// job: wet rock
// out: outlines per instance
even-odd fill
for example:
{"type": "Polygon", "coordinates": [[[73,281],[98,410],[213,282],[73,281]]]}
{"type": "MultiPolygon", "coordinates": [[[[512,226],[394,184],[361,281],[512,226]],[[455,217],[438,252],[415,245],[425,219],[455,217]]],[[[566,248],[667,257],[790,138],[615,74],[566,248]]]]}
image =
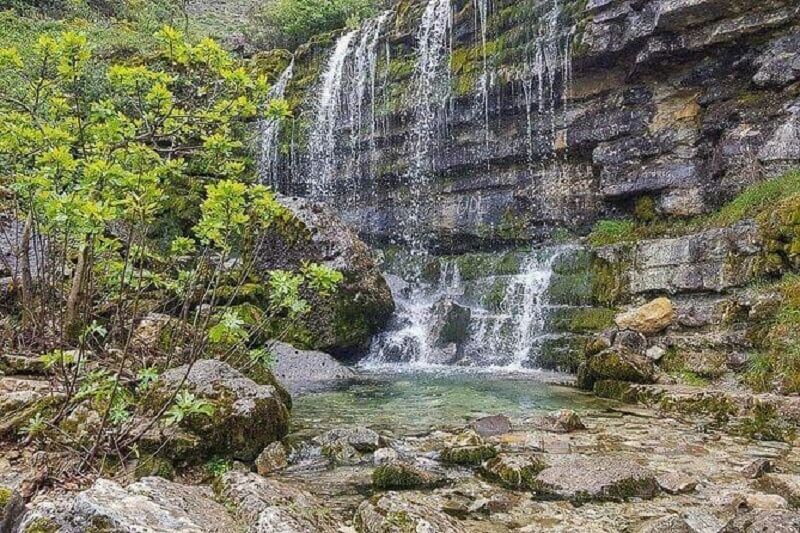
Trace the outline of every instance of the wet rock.
{"type": "Polygon", "coordinates": [[[800,513],[787,510],[755,510],[742,516],[736,518],[731,526],[734,531],[746,533],[795,533],[800,530],[800,513]]]}
{"type": "Polygon", "coordinates": [[[773,463],[770,459],[764,458],[759,458],[748,465],[742,470],[742,474],[749,479],[756,479],[761,477],[765,474],[771,472],[773,468],[773,463]]]}
{"type": "Polygon", "coordinates": [[[307,492],[286,483],[262,477],[256,474],[232,471],[222,475],[215,486],[221,501],[232,503],[240,521],[250,525],[250,531],[257,533],[281,532],[294,533],[332,533],[339,530],[336,518],[322,503],[318,498],[307,492]]]}
{"type": "Polygon", "coordinates": [[[635,529],[635,533],[697,533],[686,522],[684,519],[676,515],[672,515],[650,520],[641,525],[635,529]]]}
{"type": "Polygon", "coordinates": [[[195,533],[222,533],[238,530],[242,525],[227,512],[225,507],[213,500],[213,494],[209,488],[183,485],[155,477],[143,479],[124,488],[115,482],[104,479],[97,480],[92,487],[74,496],[67,495],[51,500],[47,499],[34,503],[22,518],[18,531],[60,531],[64,533],[79,533],[91,531],[112,531],[122,533],[153,531],[168,533],[190,532],[195,533]]]}
{"type": "Polygon", "coordinates": [[[583,457],[578,456],[563,460],[558,464],[547,468],[540,472],[535,481],[537,492],[544,496],[570,500],[579,502],[595,500],[607,500],[618,501],[634,498],[649,499],[655,497],[660,489],[652,472],[629,460],[605,456],[583,457]]]}
{"type": "Polygon", "coordinates": [[[285,446],[280,442],[274,442],[267,446],[258,456],[255,461],[256,470],[260,475],[265,476],[288,466],[288,455],[285,446]]]}
{"type": "Polygon", "coordinates": [[[156,410],[171,396],[178,387],[182,386],[201,401],[209,402],[213,407],[212,415],[198,414],[189,416],[180,422],[180,427],[199,437],[204,451],[247,461],[254,460],[267,445],[284,437],[288,431],[289,412],[275,387],[257,384],[223,362],[216,360],[201,360],[191,364],[169,370],[160,376],[153,390],[152,400],[156,410]]]}
{"type": "Polygon", "coordinates": [[[440,453],[440,458],[443,462],[448,463],[469,466],[478,466],[486,460],[495,456],[497,452],[494,447],[486,442],[482,437],[472,430],[468,430],[459,435],[446,447],[440,453]]]}
{"type": "Polygon", "coordinates": [[[314,439],[320,445],[324,447],[339,444],[346,444],[352,447],[357,451],[363,453],[368,453],[373,452],[384,445],[384,440],[378,433],[370,429],[363,427],[352,427],[348,428],[338,428],[330,430],[314,439]]]}
{"type": "Polygon", "coordinates": [[[484,438],[510,433],[512,429],[511,423],[509,418],[503,415],[494,415],[477,419],[470,424],[470,428],[476,432],[480,436],[484,438]]]}
{"type": "Polygon", "coordinates": [[[374,488],[381,490],[399,490],[432,488],[442,483],[442,478],[433,473],[406,462],[394,461],[379,466],[374,469],[372,475],[372,484],[374,488]]]}
{"type": "Polygon", "coordinates": [[[573,410],[561,410],[539,418],[534,421],[534,426],[539,429],[557,433],[569,433],[580,430],[586,429],[579,416],[573,410]]]}
{"type": "Polygon", "coordinates": [[[632,330],[647,335],[653,335],[662,331],[672,324],[675,317],[675,311],[672,302],[667,298],[658,298],[639,307],[620,314],[615,317],[615,321],[618,327],[622,330],[632,330]]]}
{"type": "Polygon", "coordinates": [[[435,344],[439,347],[445,347],[450,344],[454,344],[458,345],[467,341],[469,337],[469,333],[471,314],[471,309],[460,305],[449,298],[445,298],[436,304],[434,312],[436,319],[432,327],[432,336],[435,340],[435,344]]]}
{"type": "Polygon", "coordinates": [[[304,294],[312,311],[296,325],[314,333],[311,337],[312,348],[337,355],[348,356],[358,353],[368,345],[372,334],[382,329],[388,322],[394,310],[394,304],[390,290],[374,260],[367,245],[329,208],[306,199],[282,197],[278,200],[294,214],[289,232],[274,227],[263,234],[258,247],[260,254],[255,263],[256,269],[265,275],[274,269],[297,270],[306,262],[316,262],[342,272],[344,279],[332,297],[324,298],[316,294],[304,294]],[[300,233],[298,225],[306,236],[299,239],[293,237],[300,233]]]}
{"type": "Polygon", "coordinates": [[[345,366],[330,355],[323,352],[307,350],[300,350],[286,343],[276,342],[270,345],[270,350],[274,357],[274,363],[272,371],[276,378],[289,389],[289,392],[294,393],[302,391],[315,390],[326,387],[341,381],[352,379],[355,375],[353,370],[345,366]]]}
{"type": "Polygon", "coordinates": [[[355,529],[360,533],[401,533],[409,531],[420,532],[453,533],[461,533],[465,531],[456,520],[431,506],[428,498],[424,494],[402,493],[394,493],[390,493],[374,496],[360,505],[355,514],[354,523],[355,529]]]}
{"type": "Polygon", "coordinates": [[[670,472],[668,473],[657,475],[657,481],[660,488],[667,493],[675,495],[689,493],[695,490],[698,482],[693,478],[684,474],[675,472],[670,472]]]}
{"type": "Polygon", "coordinates": [[[481,465],[480,472],[485,478],[513,489],[531,489],[536,487],[535,480],[537,475],[547,467],[540,455],[520,454],[507,454],[503,453],[486,461],[481,465]]]}
{"type": "Polygon", "coordinates": [[[766,492],[779,495],[786,499],[792,507],[800,507],[800,475],[790,474],[769,473],[764,475],[759,481],[758,486],[766,492]]]}

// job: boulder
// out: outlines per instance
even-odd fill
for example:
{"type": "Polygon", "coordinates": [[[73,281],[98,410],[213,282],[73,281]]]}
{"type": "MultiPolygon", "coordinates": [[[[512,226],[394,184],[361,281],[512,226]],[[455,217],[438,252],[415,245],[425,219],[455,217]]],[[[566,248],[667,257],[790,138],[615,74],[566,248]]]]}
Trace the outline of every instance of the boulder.
{"type": "Polygon", "coordinates": [[[470,330],[471,310],[467,307],[462,306],[450,298],[446,297],[437,303],[434,308],[433,315],[435,319],[432,325],[431,335],[434,340],[435,345],[440,348],[444,348],[452,344],[458,345],[468,341],[470,330]]]}
{"type": "Polygon", "coordinates": [[[81,533],[89,531],[112,531],[118,533],[160,532],[167,533],[224,533],[241,529],[243,525],[229,514],[224,506],[214,501],[212,491],[206,487],[186,486],[155,477],[147,477],[124,488],[116,482],[100,478],[88,489],[75,495],[66,495],[52,499],[45,498],[32,504],[21,521],[17,531],[59,531],[63,533],[81,533]]]}
{"type": "Polygon", "coordinates": [[[660,488],[667,493],[674,495],[688,493],[694,491],[697,485],[697,480],[681,473],[675,472],[668,472],[657,476],[657,481],[660,488]]]}
{"type": "Polygon", "coordinates": [[[373,452],[384,445],[384,439],[376,432],[370,429],[363,427],[350,427],[348,428],[338,428],[330,430],[314,439],[314,441],[324,448],[344,444],[348,445],[357,451],[363,453],[369,453],[373,452]]]}
{"type": "Polygon", "coordinates": [[[280,442],[273,442],[265,448],[258,456],[255,461],[256,470],[260,475],[265,476],[269,474],[282,469],[288,466],[288,457],[285,446],[280,442]]]}
{"type": "Polygon", "coordinates": [[[231,471],[222,475],[214,485],[221,501],[230,502],[236,510],[236,514],[240,521],[250,526],[249,530],[255,533],[283,532],[290,533],[331,533],[339,531],[337,522],[331,511],[325,507],[321,501],[311,494],[286,483],[262,477],[253,473],[231,471]]]}
{"type": "Polygon", "coordinates": [[[795,533],[800,530],[800,513],[789,510],[767,510],[757,509],[735,518],[732,524],[732,530],[737,532],[750,533],[795,533]]]}
{"type": "Polygon", "coordinates": [[[569,433],[580,430],[586,429],[579,416],[573,410],[560,410],[540,417],[534,421],[534,426],[539,429],[556,433],[569,433]]]}
{"type": "Polygon", "coordinates": [[[459,435],[447,446],[440,453],[440,459],[446,463],[470,466],[478,466],[486,460],[495,456],[497,452],[494,446],[487,443],[482,437],[472,430],[467,430],[459,435]]]}
{"type": "Polygon", "coordinates": [[[653,473],[628,459],[605,456],[582,457],[577,456],[563,460],[558,464],[547,468],[538,474],[534,483],[538,493],[546,497],[554,497],[579,502],[597,500],[623,501],[632,498],[650,499],[658,494],[659,488],[653,473]]]}
{"type": "Polygon", "coordinates": [[[632,330],[640,333],[644,335],[653,335],[662,331],[672,324],[675,317],[675,311],[672,302],[667,298],[658,298],[639,307],[620,314],[615,317],[615,322],[621,330],[632,330]]]}
{"type": "Polygon", "coordinates": [[[507,454],[503,453],[486,461],[481,465],[480,472],[486,478],[513,489],[531,489],[536,487],[535,478],[547,466],[539,455],[519,454],[507,454]]]}
{"type": "Polygon", "coordinates": [[[654,383],[658,375],[653,361],[642,354],[611,348],[593,356],[587,359],[587,368],[592,377],[592,382],[599,380],[615,380],[639,383],[654,383]]]}
{"type": "Polygon", "coordinates": [[[503,415],[494,415],[480,418],[470,423],[470,429],[476,432],[479,436],[484,438],[501,435],[511,432],[512,428],[511,423],[509,418],[503,415]]]}
{"type": "Polygon", "coordinates": [[[792,474],[770,473],[760,478],[758,485],[764,491],[772,494],[776,494],[785,498],[792,507],[800,507],[800,475],[792,474]]]}
{"type": "Polygon", "coordinates": [[[205,452],[248,461],[254,460],[267,445],[284,437],[288,433],[289,411],[276,388],[269,385],[259,385],[225,363],[217,360],[200,360],[191,365],[186,365],[169,370],[160,376],[154,387],[151,400],[155,409],[159,409],[164,402],[169,400],[176,389],[181,386],[194,395],[198,400],[210,403],[213,407],[213,414],[193,414],[184,418],[178,426],[198,437],[205,452]]]}
{"type": "Polygon", "coordinates": [[[357,508],[354,519],[355,530],[361,533],[390,533],[417,532],[455,533],[462,533],[466,530],[459,525],[457,521],[441,511],[431,506],[430,500],[425,494],[388,492],[390,493],[377,495],[365,501],[357,508]]]}
{"type": "Polygon", "coordinates": [[[266,277],[274,269],[297,270],[306,262],[316,262],[340,271],[345,278],[334,295],[326,297],[311,293],[304,294],[312,310],[310,314],[291,324],[291,331],[296,332],[298,340],[305,341],[312,348],[340,356],[350,356],[363,352],[373,334],[381,330],[388,322],[394,310],[394,303],[389,287],[373,259],[367,245],[327,207],[306,199],[279,197],[280,202],[294,214],[293,220],[271,226],[260,238],[260,253],[255,262],[256,269],[266,277]],[[313,332],[309,339],[308,332],[313,332]]]}
{"type": "Polygon", "coordinates": [[[409,463],[397,461],[392,461],[385,464],[377,466],[372,473],[372,484],[374,488],[381,490],[394,490],[417,489],[432,488],[441,484],[443,480],[440,476],[409,463]]]}
{"type": "Polygon", "coordinates": [[[274,363],[272,371],[276,378],[288,388],[292,394],[303,391],[315,390],[354,378],[355,372],[324,352],[297,349],[289,344],[280,342],[270,343],[270,350],[274,357],[274,363]]]}

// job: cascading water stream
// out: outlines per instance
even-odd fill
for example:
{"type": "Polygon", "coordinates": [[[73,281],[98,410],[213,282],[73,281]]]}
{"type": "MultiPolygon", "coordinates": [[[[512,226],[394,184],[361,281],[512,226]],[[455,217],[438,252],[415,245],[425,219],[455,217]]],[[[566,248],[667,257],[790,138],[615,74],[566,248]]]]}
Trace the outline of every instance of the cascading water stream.
{"type": "MultiPolygon", "coordinates": [[[[278,156],[278,140],[282,121],[278,119],[268,118],[261,121],[260,126],[260,138],[261,142],[258,165],[261,181],[276,188],[280,188],[278,172],[279,165],[278,156]]],[[[278,78],[268,93],[268,100],[280,99],[284,97],[286,88],[293,75],[294,63],[294,57],[278,78]]]]}

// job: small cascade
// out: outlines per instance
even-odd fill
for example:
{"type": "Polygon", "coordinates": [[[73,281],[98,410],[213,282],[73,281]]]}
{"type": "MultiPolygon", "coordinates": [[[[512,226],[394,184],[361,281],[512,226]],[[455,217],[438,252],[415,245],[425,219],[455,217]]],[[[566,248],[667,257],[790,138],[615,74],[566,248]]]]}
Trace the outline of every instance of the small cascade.
{"type": "Polygon", "coordinates": [[[482,76],[480,81],[482,101],[482,110],[484,117],[484,131],[485,141],[487,149],[490,141],[489,112],[489,96],[491,85],[491,79],[488,69],[487,45],[488,20],[490,5],[488,0],[475,0],[476,4],[476,8],[477,25],[479,26],[480,42],[482,49],[482,76]]]}
{"type": "MultiPolygon", "coordinates": [[[[266,118],[260,122],[260,148],[258,164],[259,174],[262,182],[278,189],[283,185],[279,182],[278,163],[278,139],[282,121],[270,118],[266,118]]],[[[284,70],[270,89],[267,100],[283,99],[287,85],[293,76],[294,62],[293,57],[288,67],[284,70]]]]}
{"type": "Polygon", "coordinates": [[[309,141],[311,187],[312,196],[325,199],[333,191],[334,181],[354,181],[361,176],[361,161],[366,156],[371,164],[374,150],[370,149],[365,155],[360,142],[367,135],[374,148],[375,126],[375,90],[378,47],[385,24],[392,12],[385,12],[378,17],[365,21],[361,28],[342,35],[338,40],[333,52],[326,65],[321,79],[315,117],[309,141]]]}
{"type": "MultiPolygon", "coordinates": [[[[388,277],[397,308],[393,323],[387,331],[375,338],[369,355],[362,364],[374,367],[400,363],[421,367],[452,365],[487,368],[492,367],[516,370],[536,367],[536,357],[540,342],[547,337],[546,321],[548,314],[547,293],[554,263],[562,250],[557,249],[526,254],[519,257],[519,267],[515,273],[492,273],[491,265],[487,266],[489,273],[483,277],[464,279],[460,272],[457,259],[440,259],[438,280],[426,283],[419,281],[421,266],[388,277]]],[[[409,258],[403,258],[404,265],[408,264],[409,258]]]]}

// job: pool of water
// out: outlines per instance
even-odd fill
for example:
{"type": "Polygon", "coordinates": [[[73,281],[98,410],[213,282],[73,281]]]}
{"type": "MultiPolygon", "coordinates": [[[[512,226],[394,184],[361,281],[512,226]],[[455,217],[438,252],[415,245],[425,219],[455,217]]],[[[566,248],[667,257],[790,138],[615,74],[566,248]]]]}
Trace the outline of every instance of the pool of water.
{"type": "Polygon", "coordinates": [[[426,432],[436,428],[462,427],[466,422],[485,415],[503,414],[513,419],[518,419],[548,411],[566,408],[582,411],[601,408],[609,403],[568,387],[555,384],[559,376],[544,374],[499,375],[492,373],[449,372],[445,373],[364,373],[357,380],[335,390],[303,394],[295,397],[292,418],[294,431],[318,433],[336,427],[362,425],[378,430],[388,430],[398,435],[426,432]]]}

